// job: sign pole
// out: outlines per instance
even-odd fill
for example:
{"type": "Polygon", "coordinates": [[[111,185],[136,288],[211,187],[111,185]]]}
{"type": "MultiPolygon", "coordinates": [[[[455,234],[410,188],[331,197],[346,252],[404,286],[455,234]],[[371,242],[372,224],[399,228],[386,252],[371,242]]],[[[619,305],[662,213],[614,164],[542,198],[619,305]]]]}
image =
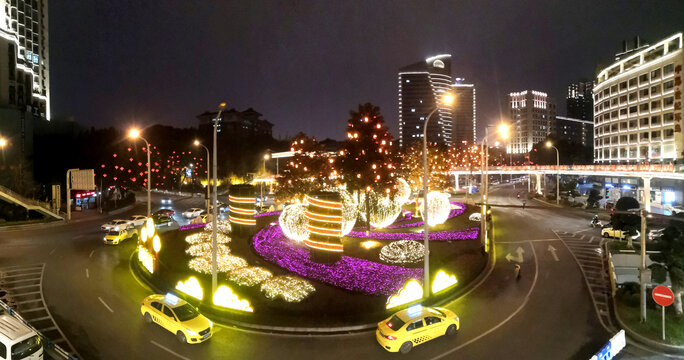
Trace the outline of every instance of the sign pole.
{"type": "Polygon", "coordinates": [[[665,341],[665,306],[661,306],[662,310],[662,340],[665,341]]]}

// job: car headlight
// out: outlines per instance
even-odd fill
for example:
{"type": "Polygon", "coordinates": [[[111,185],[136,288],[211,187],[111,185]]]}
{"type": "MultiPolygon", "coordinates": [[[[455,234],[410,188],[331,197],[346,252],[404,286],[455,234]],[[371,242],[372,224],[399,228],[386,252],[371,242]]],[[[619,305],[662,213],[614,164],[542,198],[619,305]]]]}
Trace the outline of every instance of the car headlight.
{"type": "Polygon", "coordinates": [[[186,329],[186,332],[189,334],[187,335],[194,336],[198,335],[197,332],[191,331],[193,330],[186,329]]]}

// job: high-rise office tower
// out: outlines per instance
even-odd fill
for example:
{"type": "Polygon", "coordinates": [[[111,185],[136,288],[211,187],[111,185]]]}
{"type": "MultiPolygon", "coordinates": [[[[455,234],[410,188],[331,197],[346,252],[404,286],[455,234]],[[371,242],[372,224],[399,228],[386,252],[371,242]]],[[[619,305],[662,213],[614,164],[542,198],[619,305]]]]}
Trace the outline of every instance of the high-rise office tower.
{"type": "Polygon", "coordinates": [[[429,121],[427,131],[427,141],[450,145],[452,141],[452,109],[441,104],[440,100],[443,93],[451,90],[452,85],[451,72],[451,55],[445,54],[431,57],[419,62],[404,67],[399,70],[398,77],[399,125],[399,143],[401,147],[407,146],[423,137],[423,125],[429,113],[438,105],[438,110],[429,121]]]}
{"type": "Polygon", "coordinates": [[[568,85],[568,93],[566,98],[567,106],[567,117],[584,120],[593,120],[593,98],[592,93],[593,85],[593,81],[582,80],[578,82],[568,85]]]}
{"type": "Polygon", "coordinates": [[[623,52],[616,54],[616,62],[599,72],[593,89],[594,103],[594,161],[600,163],[670,163],[683,158],[684,146],[684,137],[682,131],[682,102],[681,95],[684,88],[682,77],[682,66],[684,62],[683,41],[683,33],[677,33],[650,46],[641,44],[637,38],[632,49],[623,48],[623,52]]]}
{"type": "Polygon", "coordinates": [[[476,143],[476,90],[473,84],[467,84],[463,78],[456,78],[456,82],[452,85],[452,90],[455,96],[455,102],[453,106],[453,131],[452,142],[456,144],[471,145],[476,143]]]}
{"type": "Polygon", "coordinates": [[[511,120],[511,137],[507,146],[507,152],[513,154],[519,154],[526,155],[532,148],[537,143],[546,139],[547,135],[552,132],[552,127],[555,123],[556,112],[555,103],[543,92],[532,90],[510,93],[507,98],[507,102],[511,120]]]}

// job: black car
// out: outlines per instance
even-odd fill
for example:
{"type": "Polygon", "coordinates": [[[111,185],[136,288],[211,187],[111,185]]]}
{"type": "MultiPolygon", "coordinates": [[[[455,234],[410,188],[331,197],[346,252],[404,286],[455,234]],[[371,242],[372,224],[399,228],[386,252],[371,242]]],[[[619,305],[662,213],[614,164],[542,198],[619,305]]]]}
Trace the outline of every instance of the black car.
{"type": "Polygon", "coordinates": [[[164,215],[154,215],[152,216],[155,226],[158,227],[166,226],[170,226],[172,225],[174,221],[171,217],[164,215]]]}

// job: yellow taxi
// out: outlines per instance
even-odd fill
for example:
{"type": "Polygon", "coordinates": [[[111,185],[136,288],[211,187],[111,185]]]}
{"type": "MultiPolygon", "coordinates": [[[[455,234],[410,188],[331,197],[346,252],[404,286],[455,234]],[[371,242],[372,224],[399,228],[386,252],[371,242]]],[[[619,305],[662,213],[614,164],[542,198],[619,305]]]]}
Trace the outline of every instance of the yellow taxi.
{"type": "Polygon", "coordinates": [[[379,323],[376,332],[376,338],[379,344],[385,349],[390,352],[399,352],[403,354],[410,352],[413,347],[443,335],[454,335],[460,328],[460,321],[458,316],[449,309],[424,307],[420,305],[414,305],[406,309],[399,311],[387,319],[379,323]]]}
{"type": "Polygon", "coordinates": [[[111,244],[116,245],[125,240],[131,238],[137,237],[137,229],[122,229],[120,230],[111,230],[107,232],[103,240],[105,244],[111,244]]]}
{"type": "Polygon", "coordinates": [[[175,334],[179,341],[183,343],[200,343],[208,339],[212,336],[213,323],[200,314],[195,307],[171,293],[164,295],[157,294],[148,296],[142,301],[141,312],[146,322],[150,323],[154,322],[158,324],[162,327],[175,334]]]}

